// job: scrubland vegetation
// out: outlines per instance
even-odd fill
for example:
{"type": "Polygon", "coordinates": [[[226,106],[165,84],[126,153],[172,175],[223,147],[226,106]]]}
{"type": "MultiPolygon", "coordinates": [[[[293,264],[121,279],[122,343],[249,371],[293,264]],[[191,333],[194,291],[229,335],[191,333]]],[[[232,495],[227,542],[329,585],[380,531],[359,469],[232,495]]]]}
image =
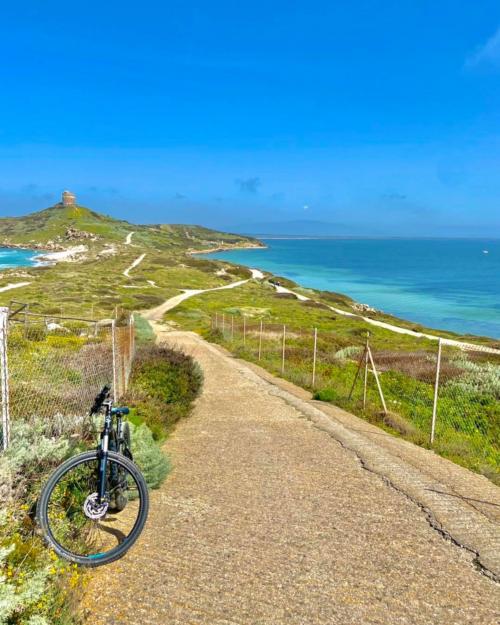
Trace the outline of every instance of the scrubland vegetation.
{"type": "MultiPolygon", "coordinates": [[[[78,620],[78,596],[85,584],[86,575],[75,566],[57,558],[44,544],[36,529],[33,516],[37,497],[48,474],[67,457],[96,445],[96,435],[102,424],[102,416],[91,420],[83,409],[72,411],[69,403],[69,413],[53,414],[37,414],[40,378],[33,375],[23,380],[23,393],[33,392],[35,401],[23,404],[29,408],[29,414],[16,414],[12,424],[11,445],[0,457],[0,622],[12,625],[70,625],[78,620]]],[[[190,357],[154,345],[151,329],[144,320],[139,319],[139,354],[131,374],[128,396],[124,398],[132,408],[132,451],[136,462],[143,472],[150,489],[159,487],[170,470],[169,460],[161,449],[161,443],[178,419],[189,414],[191,403],[198,393],[202,382],[199,370],[190,357]]],[[[95,358],[99,357],[99,337],[69,334],[62,330],[52,333],[32,328],[26,332],[21,326],[12,333],[12,349],[21,359],[23,351],[32,358],[66,363],[60,370],[52,366],[47,370],[52,396],[59,392],[62,407],[82,386],[83,380],[77,376],[79,363],[74,360],[85,348],[96,349],[95,358]],[[74,362],[74,375],[68,367],[68,362],[74,362]]],[[[41,387],[48,388],[48,378],[41,387]]]]}

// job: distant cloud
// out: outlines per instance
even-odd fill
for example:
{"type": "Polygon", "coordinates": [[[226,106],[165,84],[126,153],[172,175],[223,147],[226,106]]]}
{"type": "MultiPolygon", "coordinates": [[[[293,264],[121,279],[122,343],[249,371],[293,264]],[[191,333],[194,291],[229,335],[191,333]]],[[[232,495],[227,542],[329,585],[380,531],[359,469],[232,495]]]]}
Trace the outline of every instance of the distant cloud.
{"type": "Polygon", "coordinates": [[[180,193],[176,192],[173,197],[173,199],[178,200],[182,200],[187,199],[187,196],[184,195],[180,193]]]}
{"type": "Polygon", "coordinates": [[[101,194],[116,195],[120,192],[118,188],[112,186],[108,187],[100,187],[92,185],[92,186],[87,187],[86,191],[87,191],[93,194],[96,193],[101,194]]]}
{"type": "Polygon", "coordinates": [[[500,26],[492,37],[491,37],[470,56],[467,59],[465,63],[466,67],[475,67],[481,65],[488,65],[500,68],[500,26]]]}
{"type": "Polygon", "coordinates": [[[392,201],[403,201],[407,199],[407,195],[395,192],[388,192],[390,193],[386,193],[382,194],[382,199],[392,201]]]}
{"type": "Polygon", "coordinates": [[[260,177],[251,177],[246,179],[237,179],[235,182],[238,186],[241,192],[254,194],[257,193],[258,189],[261,184],[260,177]]]}

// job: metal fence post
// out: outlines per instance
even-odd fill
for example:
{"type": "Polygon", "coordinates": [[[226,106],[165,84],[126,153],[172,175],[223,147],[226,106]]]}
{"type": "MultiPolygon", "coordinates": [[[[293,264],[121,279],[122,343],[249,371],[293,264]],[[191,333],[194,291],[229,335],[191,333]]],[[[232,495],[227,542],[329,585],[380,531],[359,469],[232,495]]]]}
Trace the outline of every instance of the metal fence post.
{"type": "Polygon", "coordinates": [[[261,360],[262,346],[263,325],[263,321],[261,319],[260,324],[259,342],[258,353],[258,358],[259,362],[261,360]]]}
{"type": "Polygon", "coordinates": [[[316,371],[317,347],[317,328],[314,328],[314,337],[313,358],[312,379],[312,386],[314,389],[315,385],[316,371]]]}
{"type": "Polygon", "coordinates": [[[283,376],[285,369],[285,356],[286,336],[286,325],[283,325],[283,329],[282,348],[282,363],[281,372],[283,376]]]}
{"type": "Polygon", "coordinates": [[[442,343],[441,337],[438,342],[438,349],[435,380],[432,418],[430,439],[430,443],[433,444],[435,435],[435,428],[437,412],[439,385],[440,371],[441,365],[442,343]]]}
{"type": "Polygon", "coordinates": [[[385,415],[387,415],[388,411],[379,378],[374,361],[371,351],[371,348],[368,346],[367,350],[369,359],[370,361],[376,382],[380,397],[384,412],[385,415]]]}
{"type": "Polygon", "coordinates": [[[364,378],[363,401],[363,409],[366,410],[367,392],[368,375],[369,361],[369,357],[368,353],[369,347],[369,332],[367,332],[367,335],[365,351],[365,363],[364,378]]]}
{"type": "Polygon", "coordinates": [[[112,354],[113,376],[113,398],[114,402],[118,402],[118,372],[117,355],[116,332],[116,321],[117,320],[113,319],[111,324],[112,334],[112,354]]]}
{"type": "Polygon", "coordinates": [[[0,371],[1,391],[2,413],[2,445],[4,450],[8,448],[10,437],[10,424],[9,401],[9,388],[8,384],[9,380],[7,352],[7,334],[9,309],[6,307],[0,307],[0,371]]]}

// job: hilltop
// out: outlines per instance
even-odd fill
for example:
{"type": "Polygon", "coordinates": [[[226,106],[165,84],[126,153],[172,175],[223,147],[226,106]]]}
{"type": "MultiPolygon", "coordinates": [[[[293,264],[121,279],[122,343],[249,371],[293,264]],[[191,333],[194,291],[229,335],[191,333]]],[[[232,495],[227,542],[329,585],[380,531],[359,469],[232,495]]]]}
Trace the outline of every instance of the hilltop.
{"type": "Polygon", "coordinates": [[[134,243],[150,247],[167,248],[171,247],[200,248],[210,248],[255,245],[261,245],[256,239],[216,231],[196,225],[170,224],[138,225],[103,214],[79,205],[64,205],[60,203],[40,211],[34,212],[24,216],[0,218],[0,244],[9,245],[21,245],[38,248],[55,248],[63,247],[70,241],[81,240],[87,243],[97,243],[97,247],[107,243],[123,242],[129,233],[134,232],[134,243]]]}

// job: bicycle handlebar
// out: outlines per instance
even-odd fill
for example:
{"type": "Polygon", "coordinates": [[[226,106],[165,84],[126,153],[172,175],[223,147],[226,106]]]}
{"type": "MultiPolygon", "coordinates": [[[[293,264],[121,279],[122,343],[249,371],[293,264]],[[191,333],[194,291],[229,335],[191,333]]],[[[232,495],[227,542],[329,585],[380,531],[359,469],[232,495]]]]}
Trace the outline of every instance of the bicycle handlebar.
{"type": "Polygon", "coordinates": [[[95,397],[94,403],[90,410],[90,415],[98,413],[102,406],[104,402],[108,397],[111,389],[111,386],[105,385],[101,390],[99,394],[95,397]]]}

